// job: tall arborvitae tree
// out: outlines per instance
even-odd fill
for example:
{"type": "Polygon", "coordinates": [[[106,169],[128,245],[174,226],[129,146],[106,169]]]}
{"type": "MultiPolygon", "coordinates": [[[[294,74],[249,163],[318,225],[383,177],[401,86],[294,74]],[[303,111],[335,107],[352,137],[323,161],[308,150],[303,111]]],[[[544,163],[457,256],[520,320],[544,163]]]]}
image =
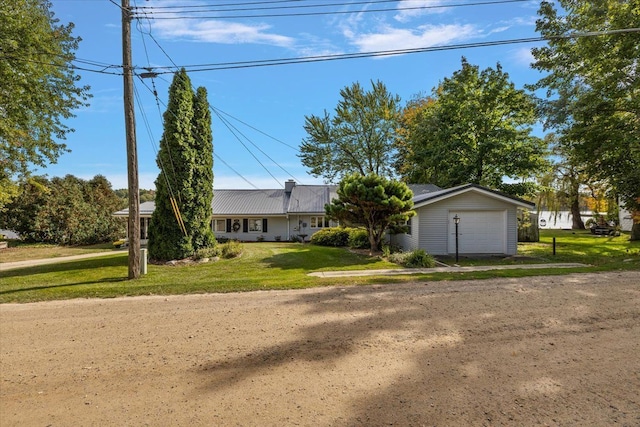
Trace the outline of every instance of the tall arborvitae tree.
{"type": "Polygon", "coordinates": [[[199,87],[196,91],[193,104],[194,113],[193,122],[193,131],[195,158],[193,180],[193,187],[197,190],[194,195],[192,208],[184,214],[189,215],[189,219],[192,226],[190,233],[192,237],[192,243],[195,250],[215,245],[215,238],[211,228],[213,189],[213,140],[211,126],[211,115],[207,98],[207,90],[203,87],[199,87]]]}
{"type": "Polygon", "coordinates": [[[176,73],[170,88],[168,108],[164,115],[164,131],[160,146],[157,162],[161,171],[156,181],[155,209],[150,223],[148,248],[150,258],[156,260],[166,260],[187,258],[200,249],[213,246],[216,242],[211,228],[211,206],[213,195],[213,149],[210,113],[206,89],[201,87],[194,93],[187,72],[183,69],[176,73]]]}

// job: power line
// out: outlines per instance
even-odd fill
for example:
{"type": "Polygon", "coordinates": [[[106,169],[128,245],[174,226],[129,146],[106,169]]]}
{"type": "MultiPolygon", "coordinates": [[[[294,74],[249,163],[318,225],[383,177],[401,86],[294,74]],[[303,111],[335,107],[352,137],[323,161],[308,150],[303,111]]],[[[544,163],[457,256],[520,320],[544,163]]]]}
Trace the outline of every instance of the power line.
{"type": "MultiPolygon", "coordinates": [[[[327,55],[258,60],[185,65],[180,66],[190,72],[196,72],[248,68],[330,61],[374,57],[394,56],[418,53],[427,53],[432,52],[497,46],[515,44],[532,43],[560,39],[567,39],[617,34],[640,32],[640,27],[623,29],[599,31],[544,37],[535,37],[478,42],[405,49],[399,49],[327,55]]],[[[175,63],[173,67],[154,67],[158,74],[172,73],[174,71],[160,71],[164,70],[172,70],[178,67],[175,63]]]]}
{"type": "MultiPolygon", "coordinates": [[[[414,10],[422,10],[474,6],[479,6],[512,3],[526,2],[530,0],[496,0],[492,1],[484,1],[468,3],[444,5],[418,6],[387,8],[370,9],[348,10],[342,10],[307,12],[281,13],[266,13],[262,14],[203,16],[176,15],[181,11],[167,12],[162,12],[144,11],[148,19],[161,20],[192,19],[225,19],[248,18],[271,18],[292,17],[309,16],[332,15],[360,13],[387,12],[396,12],[414,10]],[[156,17],[155,14],[171,14],[171,16],[162,16],[156,17]]],[[[206,10],[204,11],[194,11],[190,12],[186,11],[181,13],[210,13],[213,10],[206,10]]],[[[312,6],[296,6],[296,8],[307,7],[324,7],[328,5],[316,5],[312,6]]],[[[256,10],[261,9],[238,9],[235,11],[256,10]]],[[[291,7],[273,7],[273,9],[289,8],[291,7]]],[[[361,3],[348,3],[343,5],[357,4],[361,3]]],[[[235,10],[227,10],[226,12],[230,12],[235,10]]]]}

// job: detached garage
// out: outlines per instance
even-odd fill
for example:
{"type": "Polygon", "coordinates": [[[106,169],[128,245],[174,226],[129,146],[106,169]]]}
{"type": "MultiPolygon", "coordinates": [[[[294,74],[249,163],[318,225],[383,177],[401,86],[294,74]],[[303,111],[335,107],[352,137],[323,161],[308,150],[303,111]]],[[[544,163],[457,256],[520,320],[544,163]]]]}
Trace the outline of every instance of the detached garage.
{"type": "Polygon", "coordinates": [[[536,204],[474,184],[467,184],[457,187],[414,196],[414,209],[417,214],[411,220],[409,233],[392,236],[392,242],[407,250],[422,249],[433,255],[442,255],[455,254],[456,228],[454,218],[458,217],[458,250],[460,254],[497,254],[512,255],[517,252],[517,208],[534,209],[536,204]]]}

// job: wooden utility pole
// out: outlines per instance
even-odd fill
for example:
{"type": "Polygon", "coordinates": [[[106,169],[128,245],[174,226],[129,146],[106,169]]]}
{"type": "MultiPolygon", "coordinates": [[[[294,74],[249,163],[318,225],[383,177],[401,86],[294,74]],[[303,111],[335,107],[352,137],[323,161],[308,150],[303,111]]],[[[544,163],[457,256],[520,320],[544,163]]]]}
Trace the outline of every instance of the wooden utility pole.
{"type": "Polygon", "coordinates": [[[129,209],[128,226],[129,252],[128,279],[137,279],[140,275],[140,228],[138,167],[134,107],[133,84],[133,74],[131,54],[131,24],[132,16],[129,0],[122,0],[122,35],[123,59],[124,105],[127,156],[129,209]]]}

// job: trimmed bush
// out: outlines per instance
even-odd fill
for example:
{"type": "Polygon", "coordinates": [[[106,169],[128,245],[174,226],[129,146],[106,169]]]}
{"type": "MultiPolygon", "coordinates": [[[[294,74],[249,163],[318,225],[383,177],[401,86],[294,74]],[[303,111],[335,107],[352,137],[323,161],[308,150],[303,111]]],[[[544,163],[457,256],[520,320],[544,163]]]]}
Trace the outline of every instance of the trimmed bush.
{"type": "Polygon", "coordinates": [[[351,248],[358,249],[368,249],[371,247],[367,230],[363,228],[355,228],[350,230],[348,243],[351,248]]]}
{"type": "Polygon", "coordinates": [[[213,258],[219,256],[220,250],[219,245],[215,245],[217,246],[203,248],[196,250],[194,256],[192,257],[196,260],[201,260],[205,258],[213,258]]]}
{"type": "Polygon", "coordinates": [[[348,228],[340,227],[332,227],[323,229],[313,234],[310,241],[313,244],[324,246],[342,247],[348,245],[349,241],[350,232],[348,228]]]}
{"type": "Polygon", "coordinates": [[[236,240],[230,240],[225,243],[220,245],[220,251],[221,257],[226,259],[239,257],[243,253],[243,248],[241,244],[236,240]]]}
{"type": "Polygon", "coordinates": [[[388,257],[388,261],[396,263],[408,268],[430,268],[435,267],[435,261],[432,256],[421,249],[418,249],[411,252],[403,253],[393,253],[388,257]]]}

